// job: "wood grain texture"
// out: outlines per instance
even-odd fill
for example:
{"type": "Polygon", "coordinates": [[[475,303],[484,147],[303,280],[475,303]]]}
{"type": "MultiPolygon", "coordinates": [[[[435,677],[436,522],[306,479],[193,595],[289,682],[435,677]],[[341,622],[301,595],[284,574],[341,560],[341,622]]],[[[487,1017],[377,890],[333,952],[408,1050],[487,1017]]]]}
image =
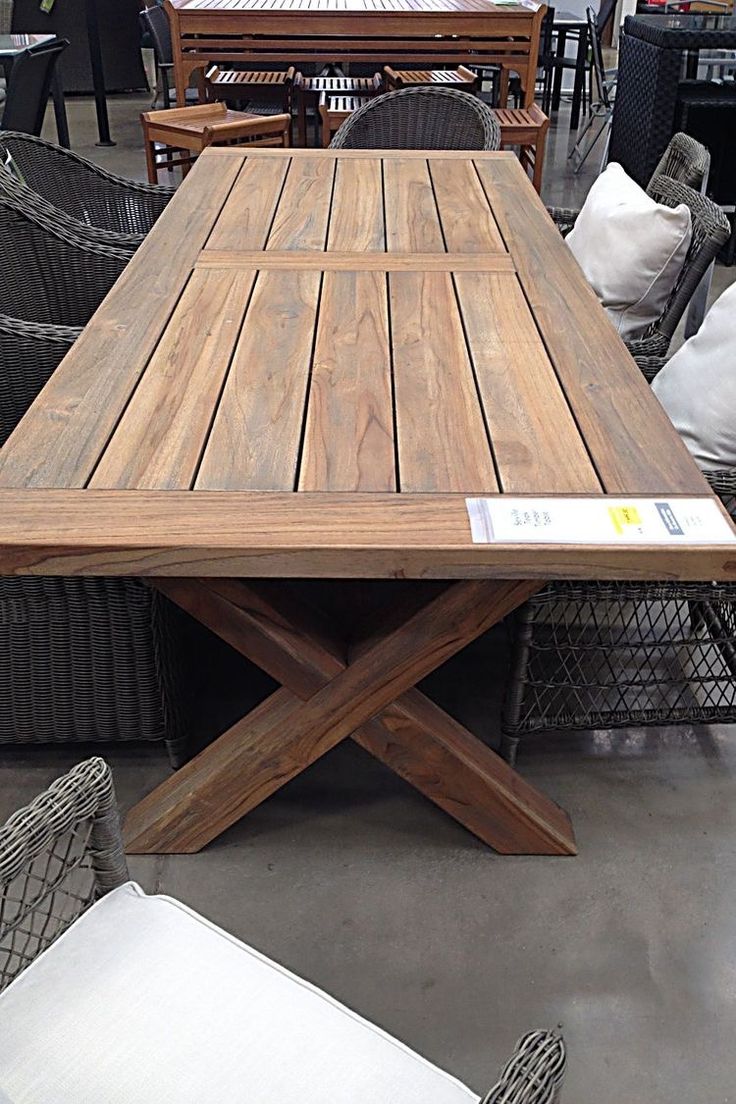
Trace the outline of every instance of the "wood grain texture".
{"type": "Polygon", "coordinates": [[[391,381],[391,363],[385,274],[376,272],[327,272],[324,277],[298,488],[303,491],[392,491],[396,489],[391,381]]]}
{"type": "Polygon", "coordinates": [[[234,251],[205,249],[200,255],[195,268],[230,268],[257,267],[262,271],[277,269],[334,271],[470,271],[515,273],[514,260],[506,253],[484,254],[380,252],[371,253],[313,250],[301,252],[273,251],[262,253],[254,251],[234,251]]]}
{"type": "MultiPolygon", "coordinates": [[[[461,582],[448,587],[407,620],[361,653],[350,666],[327,681],[304,701],[285,711],[287,689],[280,691],[155,790],[132,810],[126,821],[126,847],[135,852],[187,852],[200,849],[281,785],[378,713],[383,707],[521,603],[537,587],[528,583],[461,582]],[[242,727],[253,717],[255,733],[242,727]]],[[[540,804],[547,802],[554,830],[547,837],[553,853],[574,853],[574,840],[564,813],[538,794],[540,804]]],[[[445,733],[447,749],[452,744],[445,733]]]]}
{"type": "Polygon", "coordinates": [[[327,160],[303,158],[291,161],[288,172],[267,244],[267,249],[291,250],[324,249],[327,237],[335,164],[327,160]]]}
{"type": "Polygon", "coordinates": [[[270,160],[261,160],[244,156],[241,170],[206,243],[207,249],[231,250],[263,250],[268,237],[289,164],[287,157],[270,160]]]}
{"type": "Polygon", "coordinates": [[[497,487],[492,458],[450,274],[401,272],[389,275],[400,484],[403,493],[435,491],[467,491],[471,486],[480,492],[495,491],[497,487]]]}
{"type": "Polygon", "coordinates": [[[472,162],[437,158],[428,162],[446,248],[450,252],[466,253],[505,252],[503,240],[472,162]]]}
{"type": "Polygon", "coordinates": [[[455,281],[466,334],[502,487],[507,493],[600,493],[601,486],[536,328],[523,294],[516,280],[489,274],[456,273],[455,281]]]}
{"type": "Polygon", "coordinates": [[[239,165],[235,160],[221,162],[214,178],[204,165],[196,165],[177,192],[176,200],[168,206],[73,347],[0,454],[0,486],[57,487],[83,487],[164,330],[199,253],[237,176],[239,165]]]}
{"type": "Polygon", "coordinates": [[[445,244],[426,160],[391,158],[384,162],[384,177],[386,236],[388,250],[421,253],[441,253],[446,251],[445,244]]]}
{"type": "MultiPolygon", "coordinates": [[[[386,764],[490,846],[504,853],[575,853],[570,823],[561,810],[512,771],[500,758],[416,690],[409,690],[379,715],[352,733],[353,739],[386,764]]],[[[238,580],[211,581],[178,579],[156,581],[157,588],[305,701],[346,668],[345,651],[330,634],[321,616],[284,585],[248,584],[238,580]]],[[[415,607],[408,601],[406,607],[417,613],[426,599],[415,607]]],[[[380,636],[390,628],[385,623],[380,636]]]]}
{"type": "Polygon", "coordinates": [[[448,494],[425,495],[249,492],[27,491],[0,490],[0,574],[258,577],[397,578],[455,579],[459,578],[736,580],[736,548],[732,542],[719,545],[621,546],[472,544],[464,496],[448,494]]]}
{"type": "Polygon", "coordinates": [[[247,307],[256,274],[253,270],[222,272],[213,270],[194,273],[180,300],[163,337],[88,485],[95,488],[185,489],[191,486],[210,428],[212,416],[247,307]]]}
{"type": "Polygon", "coordinates": [[[544,341],[606,492],[613,493],[657,493],[665,486],[682,493],[703,494],[705,482],[679,436],[605,314],[519,164],[499,163],[490,168],[487,162],[478,161],[477,169],[505,239],[516,263],[518,275],[544,341]]]}
{"type": "Polygon", "coordinates": [[[385,236],[383,202],[382,166],[379,157],[372,160],[342,160],[337,162],[327,249],[331,251],[382,251],[385,247],[385,236]]]}
{"type": "Polygon", "coordinates": [[[293,490],[296,482],[298,461],[321,279],[319,272],[263,271],[259,275],[195,483],[197,490],[293,490]]]}

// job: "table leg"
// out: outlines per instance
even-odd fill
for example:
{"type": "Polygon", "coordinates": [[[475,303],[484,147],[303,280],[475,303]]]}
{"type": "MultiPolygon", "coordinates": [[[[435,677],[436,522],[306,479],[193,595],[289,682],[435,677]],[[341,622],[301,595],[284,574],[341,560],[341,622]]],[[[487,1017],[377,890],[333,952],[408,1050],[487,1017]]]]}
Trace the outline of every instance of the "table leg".
{"type": "Polygon", "coordinates": [[[58,143],[61,146],[68,149],[70,148],[70,140],[64,94],[60,76],[57,65],[52,79],[51,92],[53,101],[58,143]]]}
{"type": "Polygon", "coordinates": [[[111,138],[108,118],[105,83],[96,0],[85,0],[85,11],[90,61],[92,74],[99,140],[96,145],[105,146],[111,146],[115,145],[111,138]]]}
{"type": "MultiPolygon", "coordinates": [[[[558,65],[554,68],[552,99],[552,111],[558,111],[560,106],[562,85],[563,71],[562,66],[558,65]]],[[[560,27],[557,31],[557,47],[556,54],[557,58],[564,58],[566,47],[566,30],[560,27]]]]}
{"type": "Polygon", "coordinates": [[[541,584],[537,582],[466,581],[449,585],[419,604],[412,600],[406,609],[395,608],[390,623],[376,629],[350,653],[320,617],[281,585],[231,580],[161,579],[152,584],[283,684],[279,690],[145,798],[130,812],[125,826],[127,848],[131,853],[192,852],[201,848],[332,747],[350,736],[498,851],[505,853],[575,854],[575,843],[568,817],[558,806],[523,780],[492,751],[414,688],[418,681],[526,600],[541,584]]]}
{"type": "Polygon", "coordinates": [[[578,31],[578,45],[574,75],[574,83],[571,110],[570,130],[577,130],[579,124],[581,101],[584,90],[586,77],[588,44],[587,33],[587,26],[581,26],[578,31]]]}

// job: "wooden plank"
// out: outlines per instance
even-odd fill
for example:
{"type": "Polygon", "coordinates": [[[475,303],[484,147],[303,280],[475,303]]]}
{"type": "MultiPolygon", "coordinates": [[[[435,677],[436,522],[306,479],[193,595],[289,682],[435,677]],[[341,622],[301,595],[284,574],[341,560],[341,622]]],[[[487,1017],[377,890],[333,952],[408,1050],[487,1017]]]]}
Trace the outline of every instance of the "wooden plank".
{"type": "MultiPolygon", "coordinates": [[[[244,719],[237,734],[232,729],[158,787],[131,811],[126,821],[126,844],[131,851],[151,853],[199,850],[277,788],[386,707],[401,694],[524,601],[537,587],[528,583],[461,582],[448,587],[400,626],[361,654],[348,668],[286,714],[281,705],[281,697],[289,691],[281,690],[257,710],[257,737],[244,727],[251,718],[244,719]]],[[[560,818],[558,853],[574,853],[574,842],[564,813],[553,806],[560,818]]]]}
{"type": "Polygon", "coordinates": [[[455,281],[466,334],[502,487],[505,492],[544,494],[600,493],[601,486],[561,389],[517,280],[491,274],[457,273],[455,281]]]}
{"type": "Polygon", "coordinates": [[[422,495],[313,493],[237,492],[51,490],[34,492],[0,490],[0,574],[289,577],[368,578],[459,578],[736,580],[735,545],[604,546],[472,544],[464,496],[455,494],[422,495]]]}
{"type": "Polygon", "coordinates": [[[216,250],[205,249],[196,262],[196,269],[257,267],[261,270],[287,269],[291,270],[396,271],[470,271],[515,273],[513,259],[506,253],[469,254],[381,252],[371,253],[311,251],[270,251],[265,252],[216,250]]]}
{"type": "Polygon", "coordinates": [[[428,167],[426,161],[404,158],[385,159],[383,166],[387,249],[391,252],[441,253],[446,251],[428,167]]]}
{"type": "Polygon", "coordinates": [[[447,251],[462,253],[505,252],[504,243],[469,154],[467,161],[433,158],[428,163],[447,251]]]}
{"type": "Polygon", "coordinates": [[[556,371],[604,487],[610,493],[658,493],[664,485],[683,493],[703,494],[705,480],[611,324],[520,165],[507,162],[489,163],[478,161],[477,170],[515,264],[519,278],[556,371]]]}
{"type": "Polygon", "coordinates": [[[327,249],[331,251],[380,251],[385,249],[382,171],[380,159],[370,160],[341,160],[337,162],[327,249]]]}
{"type": "Polygon", "coordinates": [[[265,271],[259,275],[194,487],[199,490],[294,490],[321,278],[319,271],[265,271]]]}
{"type": "Polygon", "coordinates": [[[402,272],[390,274],[389,279],[400,487],[403,492],[452,491],[470,493],[472,488],[481,493],[497,490],[497,483],[485,427],[450,274],[435,272],[425,273],[402,272]]]}
{"type": "Polygon", "coordinates": [[[195,260],[214,223],[239,171],[238,161],[221,161],[217,175],[209,172],[205,163],[194,167],[90,322],[5,446],[0,457],[0,486],[57,487],[80,487],[85,484],[158,341],[186,283],[195,260]]]}
{"type": "Polygon", "coordinates": [[[260,250],[265,247],[289,163],[288,157],[268,160],[249,157],[245,161],[232,190],[206,243],[207,249],[232,250],[260,250]]]}
{"type": "Polygon", "coordinates": [[[386,276],[377,272],[327,272],[324,277],[298,488],[303,491],[392,491],[396,488],[386,276]]]}
{"type": "MultiPolygon", "coordinates": [[[[327,160],[334,161],[375,159],[378,155],[383,163],[394,160],[410,160],[431,161],[435,159],[448,160],[454,159],[468,161],[468,151],[446,150],[439,152],[412,150],[387,150],[345,149],[301,147],[292,147],[287,150],[276,148],[260,148],[247,151],[248,159],[282,159],[286,157],[291,160],[327,160]]],[[[207,161],[236,160],[242,164],[245,155],[242,147],[212,146],[205,150],[198,160],[204,157],[207,161]]],[[[509,151],[472,151],[472,162],[503,160],[513,162],[519,161],[517,155],[509,151]]]]}
{"type": "MultiPolygon", "coordinates": [[[[490,846],[504,853],[537,853],[541,849],[571,853],[572,835],[568,819],[553,803],[513,772],[498,756],[414,688],[354,732],[351,737],[490,846]]],[[[306,607],[285,584],[251,584],[231,579],[215,581],[177,579],[156,581],[156,587],[304,701],[346,668],[345,649],[331,637],[320,616],[306,607]]],[[[412,601],[417,585],[413,584],[410,591],[402,589],[398,604],[405,594],[412,601]]],[[[385,623],[375,640],[400,623],[385,623]]]]}
{"type": "Polygon", "coordinates": [[[266,249],[299,250],[325,248],[335,167],[334,162],[312,158],[292,159],[268,240],[266,249]]]}
{"type": "Polygon", "coordinates": [[[246,309],[256,274],[253,270],[224,272],[213,270],[194,273],[146,370],[88,485],[96,488],[181,489],[190,488],[212,421],[213,415],[246,309]]]}

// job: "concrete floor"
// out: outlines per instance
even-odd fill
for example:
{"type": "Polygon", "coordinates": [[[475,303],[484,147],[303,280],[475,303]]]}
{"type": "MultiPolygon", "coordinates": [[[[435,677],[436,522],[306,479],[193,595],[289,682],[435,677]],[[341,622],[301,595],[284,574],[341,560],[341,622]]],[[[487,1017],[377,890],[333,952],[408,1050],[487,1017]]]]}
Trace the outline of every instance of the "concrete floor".
{"type": "MultiPolygon", "coordinates": [[[[570,1049],[566,1104],[669,1104],[676,1099],[715,1104],[736,1100],[736,747],[731,729],[679,729],[588,733],[529,740],[520,758],[520,771],[571,812],[581,852],[575,859],[497,857],[359,749],[343,744],[197,856],[131,858],[131,872],[146,890],[174,894],[226,928],[331,992],[479,1090],[489,1086],[518,1035],[532,1026],[560,1026],[570,1049]]],[[[503,629],[494,631],[454,660],[428,684],[429,691],[490,743],[497,737],[505,639],[503,629]]],[[[129,97],[110,103],[115,149],[94,147],[91,104],[82,100],[69,104],[74,147],[116,171],[143,178],[137,114],[149,101],[129,97]]],[[[1,750],[0,819],[32,796],[88,749],[1,750]]],[[[121,806],[126,809],[168,774],[163,749],[117,747],[103,751],[114,770],[121,806]]],[[[565,167],[566,127],[552,133],[544,198],[549,202],[581,200],[594,175],[594,168],[572,180],[565,167]]]]}

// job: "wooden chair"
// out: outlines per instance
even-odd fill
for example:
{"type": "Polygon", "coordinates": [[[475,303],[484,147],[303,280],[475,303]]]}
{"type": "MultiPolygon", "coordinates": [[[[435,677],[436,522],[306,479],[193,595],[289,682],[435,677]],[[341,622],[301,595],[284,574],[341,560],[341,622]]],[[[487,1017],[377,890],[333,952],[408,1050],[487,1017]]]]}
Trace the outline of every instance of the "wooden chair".
{"type": "Polygon", "coordinates": [[[295,84],[300,78],[294,67],[286,69],[247,71],[222,69],[216,65],[198,71],[198,82],[201,101],[210,103],[224,101],[230,106],[259,115],[271,115],[290,114],[292,109],[292,92],[295,84]]]}
{"type": "Polygon", "coordinates": [[[329,147],[332,137],[346,119],[361,107],[368,102],[371,97],[356,95],[335,95],[324,91],[319,98],[319,113],[321,125],[322,144],[325,148],[329,147]]]}
{"type": "Polygon", "coordinates": [[[222,102],[188,107],[144,112],[141,116],[149,182],[156,183],[158,168],[163,166],[169,170],[178,165],[182,167],[182,175],[186,175],[197,155],[210,145],[251,143],[258,146],[290,146],[291,115],[286,114],[265,116],[231,110],[222,102]],[[165,147],[162,151],[156,149],[156,143],[165,147]]]}
{"type": "Polygon", "coordinates": [[[514,109],[500,108],[495,109],[501,132],[501,149],[511,146],[519,146],[519,156],[523,167],[531,176],[535,190],[539,193],[541,188],[547,133],[549,126],[549,119],[535,103],[528,108],[518,108],[514,109]]]}
{"type": "Polygon", "coordinates": [[[311,108],[317,117],[320,99],[323,95],[330,96],[354,96],[367,99],[378,95],[382,89],[383,82],[381,74],[377,72],[373,76],[363,77],[337,76],[323,76],[301,77],[295,84],[298,115],[298,135],[299,145],[307,146],[307,111],[311,108]]]}
{"type": "Polygon", "coordinates": [[[385,66],[383,72],[387,90],[391,90],[407,87],[427,86],[457,89],[468,92],[478,91],[479,83],[478,75],[467,67],[460,65],[454,70],[395,70],[389,66],[385,66]]]}

